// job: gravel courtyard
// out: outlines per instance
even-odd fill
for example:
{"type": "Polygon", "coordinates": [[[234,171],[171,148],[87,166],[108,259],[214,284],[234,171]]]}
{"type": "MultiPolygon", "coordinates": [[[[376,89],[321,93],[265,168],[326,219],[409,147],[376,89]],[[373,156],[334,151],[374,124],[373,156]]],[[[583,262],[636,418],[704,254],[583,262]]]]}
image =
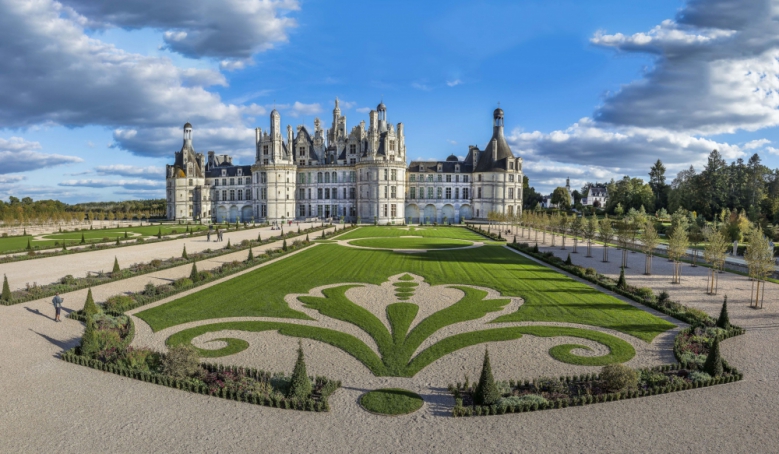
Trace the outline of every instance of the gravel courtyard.
{"type": "MultiPolygon", "coordinates": [[[[476,418],[455,419],[448,416],[448,395],[435,377],[419,384],[427,405],[409,416],[385,417],[367,414],[354,403],[366,389],[395,384],[393,378],[375,378],[355,387],[346,386],[331,397],[332,412],[320,414],[268,408],[187,393],[66,363],[56,358],[60,352],[77,344],[83,329],[82,324],[68,319],[55,324],[49,298],[0,308],[0,378],[4,391],[0,400],[0,425],[3,435],[2,452],[207,452],[271,450],[275,452],[411,452],[433,451],[552,452],[666,452],[674,449],[689,452],[764,452],[779,443],[779,434],[775,429],[779,421],[779,313],[779,285],[769,284],[765,294],[766,308],[758,311],[746,306],[751,284],[746,277],[728,273],[721,274],[719,296],[704,294],[707,268],[683,266],[681,285],[670,285],[671,263],[656,257],[652,276],[642,276],[644,256],[630,253],[627,282],[669,292],[673,299],[717,315],[724,295],[728,295],[731,322],[747,329],[747,334],[722,342],[723,356],[746,375],[743,382],[644,398],[557,410],[476,418]]],[[[620,252],[613,249],[610,263],[601,263],[601,249],[593,247],[593,258],[585,258],[583,246],[578,254],[572,254],[573,262],[615,276],[619,273],[620,252]]],[[[482,349],[477,346],[457,352],[444,360],[467,370],[475,379],[482,349]]],[[[149,282],[148,275],[93,288],[98,301],[119,290],[149,282]]],[[[86,291],[67,293],[65,308],[78,309],[83,303],[86,291]]],[[[332,355],[333,368],[352,359],[333,347],[318,347],[332,355]]],[[[277,350],[293,361],[294,342],[277,350]]],[[[562,251],[557,248],[538,246],[565,258],[572,248],[562,251]]],[[[518,378],[501,375],[501,366],[496,365],[496,379],[518,378]]],[[[313,349],[313,342],[304,343],[304,349],[313,349]]],[[[4,266],[26,266],[34,261],[4,266]]]]}

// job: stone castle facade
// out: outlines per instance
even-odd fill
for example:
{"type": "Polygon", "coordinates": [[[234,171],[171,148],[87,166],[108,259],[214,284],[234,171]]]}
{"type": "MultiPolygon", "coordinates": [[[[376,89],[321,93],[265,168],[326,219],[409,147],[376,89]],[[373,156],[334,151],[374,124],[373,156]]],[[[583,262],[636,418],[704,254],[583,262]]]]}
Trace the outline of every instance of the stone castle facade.
{"type": "Polygon", "coordinates": [[[192,124],[185,124],[183,149],[175,153],[174,164],[166,166],[167,218],[171,220],[197,220],[221,222],[281,221],[317,218],[331,218],[353,222],[392,224],[427,222],[454,223],[473,218],[486,218],[490,211],[512,214],[522,211],[522,159],[514,156],[505,139],[503,131],[503,111],[497,108],[493,114],[493,135],[484,150],[472,145],[463,161],[453,155],[442,161],[412,161],[408,166],[403,122],[394,125],[387,122],[387,110],[383,102],[369,113],[369,123],[361,122],[350,131],[336,99],[331,127],[325,131],[317,117],[312,132],[304,126],[282,128],[280,114],[274,109],[270,115],[270,129],[255,128],[255,161],[253,165],[233,165],[231,156],[196,153],[192,145],[192,124]]]}

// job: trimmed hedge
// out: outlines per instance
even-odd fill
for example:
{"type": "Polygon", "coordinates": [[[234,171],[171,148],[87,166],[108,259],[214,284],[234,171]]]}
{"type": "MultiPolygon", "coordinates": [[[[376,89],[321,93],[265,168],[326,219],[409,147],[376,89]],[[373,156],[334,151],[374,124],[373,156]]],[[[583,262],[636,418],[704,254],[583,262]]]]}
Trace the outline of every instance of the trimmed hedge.
{"type": "Polygon", "coordinates": [[[466,224],[466,228],[472,231],[482,235],[494,241],[500,241],[505,242],[508,240],[502,237],[500,233],[495,234],[484,230],[480,227],[476,227],[472,224],[466,224]]]}

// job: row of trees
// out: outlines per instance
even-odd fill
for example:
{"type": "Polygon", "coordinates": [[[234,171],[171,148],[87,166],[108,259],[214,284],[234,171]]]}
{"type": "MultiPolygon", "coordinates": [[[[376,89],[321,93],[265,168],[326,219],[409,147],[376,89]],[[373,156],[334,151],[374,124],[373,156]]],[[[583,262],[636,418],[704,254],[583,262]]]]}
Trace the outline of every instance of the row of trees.
{"type": "MultiPolygon", "coordinates": [[[[615,219],[606,216],[600,219],[594,215],[589,217],[571,216],[564,212],[547,212],[528,211],[512,216],[494,212],[488,214],[489,221],[509,225],[523,237],[538,243],[541,234],[541,243],[546,243],[546,235],[551,234],[551,246],[555,248],[555,239],[558,235],[561,240],[560,249],[566,249],[566,237],[573,236],[573,252],[576,254],[579,238],[587,242],[587,257],[592,257],[590,245],[597,240],[603,244],[603,262],[609,262],[609,245],[616,242],[622,253],[621,268],[628,268],[627,256],[629,249],[640,249],[646,256],[644,273],[650,276],[652,272],[652,258],[661,242],[660,235],[656,228],[656,219],[641,212],[615,219]]],[[[711,294],[717,294],[718,272],[723,270],[730,243],[729,236],[730,223],[705,224],[701,227],[695,222],[690,222],[690,216],[680,209],[671,219],[666,250],[668,256],[674,263],[672,283],[680,283],[683,259],[690,254],[689,246],[705,242],[703,253],[705,259],[711,266],[706,291],[711,294]]],[[[765,287],[764,282],[775,270],[774,251],[769,239],[759,224],[747,222],[745,237],[748,241],[744,258],[753,281],[752,304],[762,306],[765,287]]],[[[697,249],[693,249],[692,264],[696,267],[697,249]]]]}
{"type": "Polygon", "coordinates": [[[8,203],[0,200],[0,218],[5,226],[16,226],[70,224],[78,224],[95,221],[134,220],[145,220],[165,214],[165,200],[131,201],[115,203],[111,202],[104,202],[70,205],[54,200],[46,200],[34,201],[28,197],[21,199],[11,196],[8,203]]]}

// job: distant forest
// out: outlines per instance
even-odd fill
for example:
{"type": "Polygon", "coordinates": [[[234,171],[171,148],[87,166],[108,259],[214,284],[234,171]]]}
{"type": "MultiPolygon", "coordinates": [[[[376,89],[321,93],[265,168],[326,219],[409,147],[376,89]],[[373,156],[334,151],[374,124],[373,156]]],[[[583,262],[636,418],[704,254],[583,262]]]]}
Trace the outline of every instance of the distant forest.
{"type": "Polygon", "coordinates": [[[164,216],[166,212],[166,199],[139,200],[116,202],[95,202],[72,204],[68,204],[55,200],[42,200],[34,201],[30,196],[21,199],[11,196],[7,202],[0,200],[0,217],[5,225],[38,225],[52,223],[79,223],[88,220],[138,220],[164,216]]]}

